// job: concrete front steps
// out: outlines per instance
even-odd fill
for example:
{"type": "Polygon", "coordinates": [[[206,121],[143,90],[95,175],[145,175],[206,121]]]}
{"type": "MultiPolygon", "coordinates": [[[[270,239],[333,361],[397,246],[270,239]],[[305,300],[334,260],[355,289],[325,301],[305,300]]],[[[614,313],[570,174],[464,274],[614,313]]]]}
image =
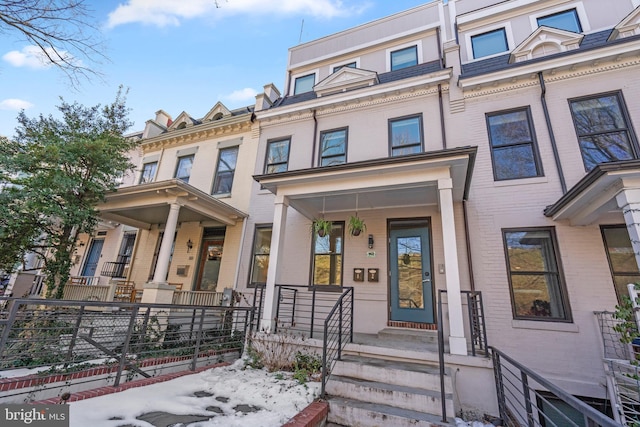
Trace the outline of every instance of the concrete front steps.
{"type": "MultiPolygon", "coordinates": [[[[417,363],[362,356],[346,355],[336,363],[326,387],[326,391],[329,396],[329,407],[328,422],[352,427],[397,426],[416,426],[420,427],[449,425],[441,421],[441,402],[439,370],[437,366],[417,363]]],[[[445,372],[445,402],[449,419],[453,416],[452,380],[449,374],[445,372]]]]}

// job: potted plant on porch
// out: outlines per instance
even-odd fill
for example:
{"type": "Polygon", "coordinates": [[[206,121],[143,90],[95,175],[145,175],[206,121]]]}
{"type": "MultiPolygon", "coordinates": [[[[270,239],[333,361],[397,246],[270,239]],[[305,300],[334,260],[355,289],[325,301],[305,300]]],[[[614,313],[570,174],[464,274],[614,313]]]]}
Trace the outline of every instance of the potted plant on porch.
{"type": "Polygon", "coordinates": [[[318,234],[319,237],[323,237],[331,233],[332,227],[332,222],[324,219],[323,217],[319,219],[315,219],[312,224],[312,231],[318,234]]]}
{"type": "Polygon", "coordinates": [[[359,218],[356,213],[355,217],[354,215],[350,216],[348,223],[348,227],[349,231],[352,236],[359,236],[361,232],[366,231],[366,225],[363,219],[359,218]]]}

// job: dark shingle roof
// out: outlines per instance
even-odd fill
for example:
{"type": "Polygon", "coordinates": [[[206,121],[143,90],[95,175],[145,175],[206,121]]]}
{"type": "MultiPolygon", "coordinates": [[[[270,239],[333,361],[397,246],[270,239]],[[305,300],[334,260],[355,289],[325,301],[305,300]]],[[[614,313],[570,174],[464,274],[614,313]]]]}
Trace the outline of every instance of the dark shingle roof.
{"type": "MultiPolygon", "coordinates": [[[[398,70],[382,73],[378,75],[379,83],[382,84],[402,80],[408,78],[424,75],[443,70],[439,60],[426,63],[420,64],[398,70]]],[[[311,91],[296,95],[284,97],[271,108],[275,108],[294,104],[311,100],[316,99],[317,97],[314,91],[311,91]]],[[[324,95],[323,97],[332,96],[330,95],[324,95]]]]}
{"type": "Polygon", "coordinates": [[[613,29],[608,29],[598,32],[585,35],[578,49],[563,52],[543,57],[510,64],[509,61],[510,55],[509,53],[495,57],[462,65],[462,78],[472,77],[480,75],[504,70],[547,60],[553,58],[572,55],[583,52],[588,50],[600,48],[605,46],[620,43],[625,43],[640,36],[636,36],[609,42],[607,40],[613,29]]]}

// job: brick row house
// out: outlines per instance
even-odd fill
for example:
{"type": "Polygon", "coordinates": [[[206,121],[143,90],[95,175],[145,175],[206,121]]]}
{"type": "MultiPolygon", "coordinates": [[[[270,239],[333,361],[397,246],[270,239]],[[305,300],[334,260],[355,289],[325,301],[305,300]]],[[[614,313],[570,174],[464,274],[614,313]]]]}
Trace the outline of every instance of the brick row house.
{"type": "Polygon", "coordinates": [[[462,291],[482,291],[489,342],[574,395],[602,403],[607,399],[599,330],[592,312],[614,308],[630,283],[638,280],[640,177],[638,134],[640,83],[640,0],[450,0],[436,1],[291,48],[282,93],[270,83],[252,106],[231,111],[219,102],[202,120],[182,113],[174,120],[161,110],[145,126],[135,184],[122,187],[100,207],[103,219],[121,227],[107,231],[100,259],[100,233],[87,241],[75,274],[93,275],[86,265],[93,259],[99,272],[109,260],[115,269],[126,260],[127,270],[118,272],[152,299],[147,290],[178,283],[184,292],[217,292],[230,287],[250,296],[257,286],[264,286],[263,329],[275,327],[278,284],[329,290],[354,289],[354,331],[367,336],[391,329],[430,331],[437,328],[436,301],[440,290],[446,290],[445,340],[449,360],[458,363],[455,408],[476,408],[496,415],[495,388],[489,361],[467,362],[469,337],[462,291]],[[330,232],[323,237],[309,231],[317,220],[331,220],[330,232]],[[350,235],[350,217],[364,220],[367,229],[359,236],[350,235]],[[105,244],[113,233],[114,244],[105,244]]]}

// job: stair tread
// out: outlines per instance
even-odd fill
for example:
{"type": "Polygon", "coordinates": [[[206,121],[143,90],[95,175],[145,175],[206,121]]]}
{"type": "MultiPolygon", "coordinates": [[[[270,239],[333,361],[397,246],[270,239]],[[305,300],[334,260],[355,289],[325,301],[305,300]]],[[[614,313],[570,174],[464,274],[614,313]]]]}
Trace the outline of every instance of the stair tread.
{"type": "Polygon", "coordinates": [[[453,424],[443,422],[440,415],[439,415],[399,408],[382,404],[371,403],[347,398],[334,396],[329,396],[328,401],[331,408],[331,403],[344,406],[348,406],[382,414],[428,422],[441,426],[450,426],[453,424]]]}
{"type": "MultiPolygon", "coordinates": [[[[393,391],[419,395],[427,396],[439,399],[441,395],[440,391],[401,385],[390,384],[376,381],[372,381],[337,375],[332,375],[329,380],[329,384],[333,381],[346,383],[379,389],[388,392],[393,392],[393,391]]],[[[452,399],[452,393],[445,393],[445,399],[452,399]]]]}
{"type": "MultiPolygon", "coordinates": [[[[379,358],[345,355],[340,361],[347,363],[352,363],[366,365],[388,369],[394,369],[435,375],[439,375],[439,367],[434,364],[422,364],[411,362],[396,361],[379,358]]],[[[449,375],[450,371],[448,368],[445,368],[445,375],[449,375]]]]}

